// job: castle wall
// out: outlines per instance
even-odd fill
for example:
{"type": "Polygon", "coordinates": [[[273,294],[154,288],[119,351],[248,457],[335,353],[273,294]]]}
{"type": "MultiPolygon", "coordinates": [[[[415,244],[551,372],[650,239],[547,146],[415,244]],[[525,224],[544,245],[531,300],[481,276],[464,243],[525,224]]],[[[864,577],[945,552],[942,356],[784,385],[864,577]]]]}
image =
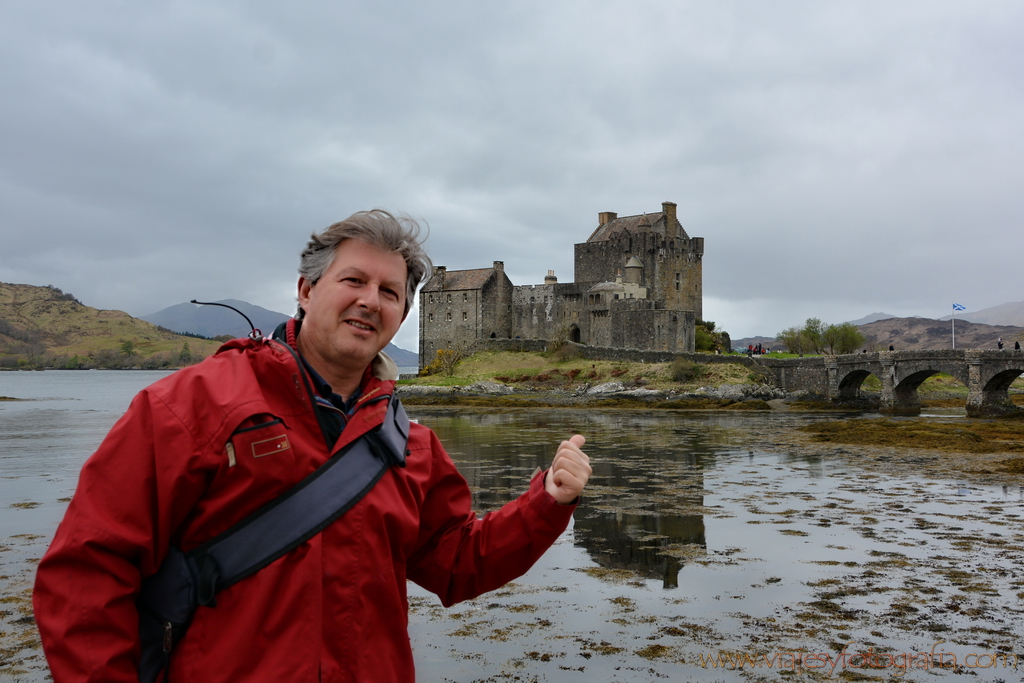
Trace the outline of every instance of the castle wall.
{"type": "Polygon", "coordinates": [[[574,278],[576,282],[593,284],[612,280],[631,256],[637,256],[644,266],[641,284],[650,288],[648,298],[664,301],[664,308],[693,311],[699,320],[702,316],[702,260],[704,245],[704,238],[666,237],[656,231],[636,234],[623,232],[606,241],[581,243],[574,246],[574,278]]]}
{"type": "Polygon", "coordinates": [[[613,301],[610,312],[611,347],[645,349],[674,352],[693,352],[695,347],[694,329],[695,325],[695,314],[691,311],[667,310],[655,307],[655,302],[640,300],[613,301]]]}
{"type": "Polygon", "coordinates": [[[419,312],[420,330],[419,358],[421,368],[434,360],[438,349],[468,347],[478,339],[491,338],[505,338],[512,336],[512,285],[503,272],[499,272],[499,277],[489,277],[479,289],[429,289],[420,293],[420,308],[419,312]]]}

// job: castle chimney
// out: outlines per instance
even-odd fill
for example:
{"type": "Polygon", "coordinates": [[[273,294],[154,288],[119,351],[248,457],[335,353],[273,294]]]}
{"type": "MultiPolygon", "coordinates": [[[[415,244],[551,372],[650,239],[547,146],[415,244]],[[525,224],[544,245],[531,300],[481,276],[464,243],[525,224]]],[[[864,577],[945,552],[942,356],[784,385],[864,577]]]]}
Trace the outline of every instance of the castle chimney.
{"type": "Polygon", "coordinates": [[[446,284],[445,282],[446,276],[446,266],[435,266],[434,271],[433,278],[438,280],[438,289],[444,289],[446,284]]]}
{"type": "Polygon", "coordinates": [[[600,212],[599,215],[599,225],[602,226],[616,219],[617,219],[617,212],[600,212]]]}
{"type": "Polygon", "coordinates": [[[493,268],[496,272],[500,273],[504,273],[504,266],[503,261],[493,261],[493,268]]]}
{"type": "Polygon", "coordinates": [[[671,235],[677,234],[674,232],[677,222],[677,217],[676,213],[677,205],[672,202],[662,202],[663,211],[666,219],[666,234],[671,235]]]}
{"type": "Polygon", "coordinates": [[[544,279],[544,285],[552,285],[557,283],[557,278],[553,270],[548,270],[546,275],[544,279]]]}

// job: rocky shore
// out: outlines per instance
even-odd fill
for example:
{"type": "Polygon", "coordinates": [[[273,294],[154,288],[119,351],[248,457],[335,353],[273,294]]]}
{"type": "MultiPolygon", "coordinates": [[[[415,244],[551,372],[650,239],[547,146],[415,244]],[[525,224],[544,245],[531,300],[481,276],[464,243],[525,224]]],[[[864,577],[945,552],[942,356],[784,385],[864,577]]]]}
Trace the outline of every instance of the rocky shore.
{"type": "Polygon", "coordinates": [[[713,409],[747,404],[742,408],[768,410],[786,410],[791,404],[824,400],[805,391],[789,392],[771,386],[759,384],[731,384],[701,387],[691,392],[664,391],[634,386],[617,381],[594,384],[584,383],[572,389],[554,389],[516,388],[494,381],[479,381],[472,384],[459,386],[415,385],[399,385],[397,394],[409,405],[428,405],[433,403],[448,405],[464,401],[476,406],[490,403],[498,407],[506,407],[511,402],[518,402],[535,407],[539,405],[589,405],[641,403],[647,407],[689,409],[713,409]]]}

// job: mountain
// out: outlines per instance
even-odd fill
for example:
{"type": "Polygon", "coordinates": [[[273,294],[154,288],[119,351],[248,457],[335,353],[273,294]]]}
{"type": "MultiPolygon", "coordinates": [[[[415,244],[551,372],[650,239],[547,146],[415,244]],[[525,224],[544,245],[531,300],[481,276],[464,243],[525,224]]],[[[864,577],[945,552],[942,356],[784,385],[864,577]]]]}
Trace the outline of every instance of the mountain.
{"type": "MultiPolygon", "coordinates": [[[[857,326],[868,339],[868,349],[885,350],[891,345],[898,350],[948,349],[953,347],[953,322],[913,317],[909,318],[891,318],[857,326]]],[[[958,318],[955,322],[955,346],[959,349],[997,349],[997,341],[1001,336],[1008,349],[1017,340],[1024,341],[1024,327],[980,324],[958,318]]]]}
{"type": "MultiPolygon", "coordinates": [[[[992,325],[1006,325],[1024,327],[1024,302],[1010,302],[991,307],[974,312],[970,311],[957,312],[956,318],[958,322],[962,320],[992,325]]],[[[950,315],[942,317],[942,320],[949,320],[954,316],[950,315]]]]}
{"type": "MultiPolygon", "coordinates": [[[[210,338],[222,335],[227,335],[234,338],[247,336],[251,330],[249,324],[242,315],[221,305],[198,305],[190,303],[181,303],[141,317],[142,319],[178,332],[197,334],[210,338]]],[[[291,316],[276,312],[235,299],[224,299],[214,303],[235,307],[251,320],[254,326],[262,331],[268,337],[279,324],[288,320],[291,316]]]]}
{"type": "MultiPolygon", "coordinates": [[[[142,317],[142,319],[180,333],[199,334],[206,337],[215,337],[223,335],[234,337],[245,337],[252,331],[249,324],[242,315],[223,306],[199,305],[188,303],[181,303],[142,317]]],[[[238,300],[226,299],[214,303],[231,306],[244,313],[265,336],[269,336],[280,323],[292,317],[238,300]]],[[[399,348],[390,342],[384,350],[400,367],[418,367],[418,354],[399,348]]]]}
{"type": "Polygon", "coordinates": [[[897,316],[890,314],[879,312],[872,313],[858,320],[849,321],[855,326],[859,326],[875,322],[881,320],[893,318],[896,318],[897,316]]]}
{"type": "Polygon", "coordinates": [[[64,366],[66,357],[71,367],[92,366],[97,363],[105,367],[119,367],[117,355],[122,354],[121,362],[135,365],[138,361],[165,355],[169,363],[178,362],[170,356],[180,357],[184,346],[188,344],[188,356],[207,356],[220,345],[216,342],[183,336],[164,330],[149,322],[135,318],[122,311],[98,309],[84,305],[72,295],[54,287],[0,283],[0,366],[16,367],[20,364],[53,366],[55,362],[64,366]],[[76,361],[75,357],[97,362],[76,361]]]}

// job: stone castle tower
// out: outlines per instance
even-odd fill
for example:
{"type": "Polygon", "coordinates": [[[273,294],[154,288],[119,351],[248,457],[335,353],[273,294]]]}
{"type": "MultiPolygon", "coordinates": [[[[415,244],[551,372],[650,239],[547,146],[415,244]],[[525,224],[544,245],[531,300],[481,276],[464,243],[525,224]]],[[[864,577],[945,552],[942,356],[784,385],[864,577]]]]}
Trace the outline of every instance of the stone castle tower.
{"type": "Polygon", "coordinates": [[[600,212],[598,226],[585,242],[574,245],[574,283],[559,283],[553,271],[549,271],[542,284],[514,286],[504,273],[503,262],[497,261],[489,268],[449,272],[440,265],[420,292],[420,366],[430,363],[439,349],[471,344],[487,338],[563,339],[595,346],[683,352],[693,352],[695,323],[702,317],[702,275],[703,237],[689,237],[676,217],[676,204],[664,201],[661,212],[622,217],[613,212],[600,212]]]}

